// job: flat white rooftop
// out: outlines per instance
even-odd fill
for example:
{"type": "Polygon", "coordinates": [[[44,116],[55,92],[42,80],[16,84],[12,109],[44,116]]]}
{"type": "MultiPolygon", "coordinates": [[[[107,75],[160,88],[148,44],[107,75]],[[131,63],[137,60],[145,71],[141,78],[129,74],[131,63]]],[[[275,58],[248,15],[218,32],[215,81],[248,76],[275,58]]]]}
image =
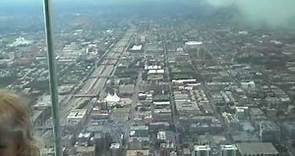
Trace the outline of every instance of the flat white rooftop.
{"type": "Polygon", "coordinates": [[[195,145],[194,147],[194,151],[210,151],[211,149],[209,145],[195,145]]]}
{"type": "Polygon", "coordinates": [[[134,45],[130,50],[134,51],[138,51],[142,50],[142,47],[144,46],[140,45],[134,45]]]}
{"type": "Polygon", "coordinates": [[[224,150],[237,150],[237,149],[236,145],[221,145],[221,149],[224,150]]]}
{"type": "Polygon", "coordinates": [[[185,45],[192,46],[201,45],[204,43],[200,41],[187,41],[189,42],[185,42],[185,45]]]}
{"type": "Polygon", "coordinates": [[[79,119],[83,118],[86,114],[87,113],[87,109],[74,109],[76,110],[72,110],[68,116],[67,118],[70,119],[79,119]]]}

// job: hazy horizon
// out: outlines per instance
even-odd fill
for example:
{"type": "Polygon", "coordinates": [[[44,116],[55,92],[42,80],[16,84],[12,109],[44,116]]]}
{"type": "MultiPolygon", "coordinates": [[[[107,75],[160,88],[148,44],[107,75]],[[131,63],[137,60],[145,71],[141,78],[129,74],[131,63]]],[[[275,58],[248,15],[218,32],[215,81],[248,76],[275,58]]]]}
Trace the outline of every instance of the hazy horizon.
{"type": "MultiPolygon", "coordinates": [[[[233,19],[237,19],[238,21],[248,25],[264,25],[264,26],[277,28],[284,27],[291,27],[295,26],[295,1],[291,0],[278,1],[276,0],[262,0],[258,1],[254,0],[186,0],[182,1],[172,0],[110,0],[106,1],[88,0],[60,0],[56,1],[51,1],[56,11],[75,11],[80,9],[89,10],[96,10],[98,7],[101,11],[116,7],[114,11],[118,8],[122,8],[128,11],[132,10],[147,11],[144,15],[148,15],[148,11],[153,12],[151,11],[157,10],[161,11],[170,10],[171,14],[174,11],[178,13],[184,13],[192,10],[196,12],[214,12],[221,9],[226,10],[232,15],[233,19]],[[233,10],[235,12],[229,12],[233,10]]],[[[28,9],[30,12],[38,11],[42,10],[42,0],[39,1],[35,0],[5,0],[0,2],[0,8],[2,14],[20,11],[26,13],[28,9]]],[[[208,15],[214,19],[215,14],[208,14],[208,15]]],[[[197,13],[195,16],[198,17],[197,13]]]]}

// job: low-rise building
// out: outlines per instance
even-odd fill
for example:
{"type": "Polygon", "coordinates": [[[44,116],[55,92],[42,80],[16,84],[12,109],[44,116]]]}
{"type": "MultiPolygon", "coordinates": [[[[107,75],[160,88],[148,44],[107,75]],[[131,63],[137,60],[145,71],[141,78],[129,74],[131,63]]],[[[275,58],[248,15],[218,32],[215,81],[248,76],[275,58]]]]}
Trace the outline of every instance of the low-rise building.
{"type": "Polygon", "coordinates": [[[237,145],[232,144],[234,145],[221,145],[221,155],[219,156],[236,156],[237,154],[237,150],[238,150],[236,146],[237,145]]]}
{"type": "Polygon", "coordinates": [[[75,155],[78,156],[95,156],[95,147],[94,145],[92,146],[76,146],[75,149],[76,147],[76,151],[75,155]]]}
{"type": "Polygon", "coordinates": [[[171,114],[172,112],[170,107],[168,108],[164,108],[154,109],[152,116],[153,117],[153,121],[158,122],[171,122],[171,116],[172,118],[171,114]]]}
{"type": "Polygon", "coordinates": [[[284,122],[282,125],[282,127],[283,135],[288,138],[293,138],[294,140],[295,136],[295,122],[293,121],[286,121],[288,122],[284,122]]]}
{"type": "Polygon", "coordinates": [[[270,121],[266,120],[268,121],[263,121],[259,122],[259,136],[261,140],[261,141],[266,142],[279,142],[280,140],[280,133],[281,135],[280,127],[276,124],[274,122],[270,121]]]}
{"type": "Polygon", "coordinates": [[[120,85],[119,88],[119,96],[123,97],[127,97],[132,96],[134,92],[134,88],[135,88],[133,84],[129,84],[127,85],[120,85]]]}
{"type": "Polygon", "coordinates": [[[70,112],[70,113],[67,117],[67,128],[69,131],[69,133],[73,133],[74,131],[74,133],[80,129],[82,128],[82,126],[84,123],[86,119],[87,115],[87,109],[75,109],[70,112]]]}
{"type": "Polygon", "coordinates": [[[149,150],[127,150],[126,155],[127,156],[149,156],[150,153],[149,150]]]}
{"type": "Polygon", "coordinates": [[[262,156],[260,155],[267,156],[278,156],[279,154],[279,153],[273,145],[274,144],[268,143],[261,143],[255,142],[257,143],[252,142],[254,143],[241,143],[237,144],[238,151],[241,156],[250,156],[248,155],[255,156],[262,156]]]}
{"type": "Polygon", "coordinates": [[[211,152],[211,149],[209,145],[195,145],[193,148],[192,156],[210,156],[211,152]]]}

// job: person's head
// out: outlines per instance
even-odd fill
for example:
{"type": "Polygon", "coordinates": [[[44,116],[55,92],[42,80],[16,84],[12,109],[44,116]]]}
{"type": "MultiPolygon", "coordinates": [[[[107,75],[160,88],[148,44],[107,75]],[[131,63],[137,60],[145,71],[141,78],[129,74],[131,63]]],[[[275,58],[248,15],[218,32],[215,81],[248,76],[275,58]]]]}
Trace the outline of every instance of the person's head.
{"type": "Polygon", "coordinates": [[[32,134],[31,124],[28,111],[25,100],[19,96],[14,93],[6,91],[0,91],[0,156],[32,156],[36,149],[34,145],[34,140],[32,134]]]}

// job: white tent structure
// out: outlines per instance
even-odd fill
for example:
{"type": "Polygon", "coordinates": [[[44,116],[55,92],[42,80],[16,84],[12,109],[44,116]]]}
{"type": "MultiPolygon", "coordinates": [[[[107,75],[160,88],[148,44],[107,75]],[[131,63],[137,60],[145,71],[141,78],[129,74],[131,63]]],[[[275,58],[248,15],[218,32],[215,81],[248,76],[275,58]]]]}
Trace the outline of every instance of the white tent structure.
{"type": "Polygon", "coordinates": [[[117,103],[121,101],[121,99],[115,92],[112,96],[109,92],[106,97],[104,99],[110,107],[111,106],[118,104],[117,103]]]}

